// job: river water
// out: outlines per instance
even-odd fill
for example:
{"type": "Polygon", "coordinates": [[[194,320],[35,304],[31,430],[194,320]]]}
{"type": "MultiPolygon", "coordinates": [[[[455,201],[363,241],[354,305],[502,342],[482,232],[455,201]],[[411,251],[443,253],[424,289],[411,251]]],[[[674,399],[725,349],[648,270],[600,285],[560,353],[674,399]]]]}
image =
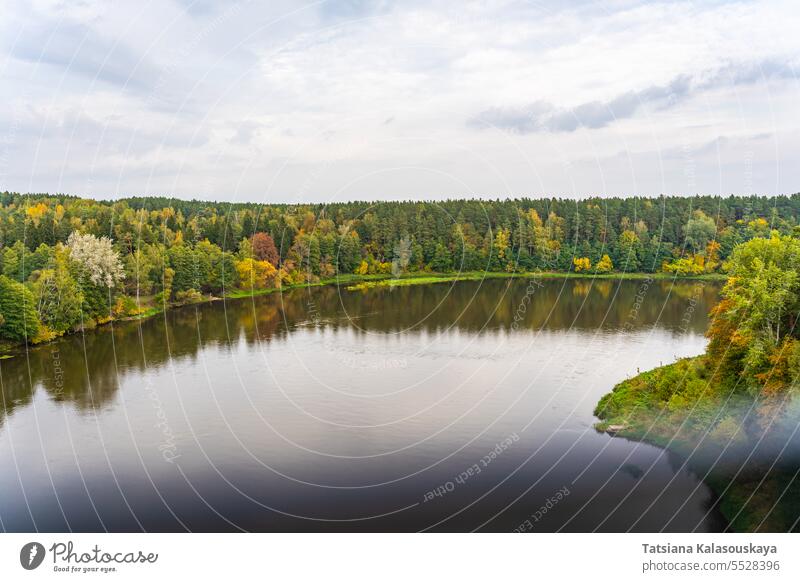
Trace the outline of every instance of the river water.
{"type": "Polygon", "coordinates": [[[333,285],[181,308],[145,321],[123,323],[68,337],[0,362],[3,404],[0,419],[0,525],[4,531],[509,531],[715,531],[723,526],[708,488],[674,456],[652,446],[596,433],[592,411],[598,399],[618,382],[644,370],[704,351],[708,311],[719,291],[712,283],[653,281],[491,280],[351,291],[333,285]]]}

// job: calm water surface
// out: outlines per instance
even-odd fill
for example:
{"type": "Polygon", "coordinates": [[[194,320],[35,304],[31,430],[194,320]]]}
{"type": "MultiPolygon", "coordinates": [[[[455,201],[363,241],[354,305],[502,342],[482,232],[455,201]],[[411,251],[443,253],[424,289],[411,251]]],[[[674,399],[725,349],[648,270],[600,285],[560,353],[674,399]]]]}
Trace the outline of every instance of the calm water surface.
{"type": "Polygon", "coordinates": [[[0,526],[7,531],[296,531],[511,531],[527,520],[534,531],[707,531],[722,528],[710,491],[678,459],[657,448],[594,432],[593,406],[615,383],[638,372],[703,350],[707,314],[719,290],[712,284],[630,281],[551,280],[533,284],[525,280],[492,280],[353,292],[332,286],[179,309],[141,323],[127,323],[73,336],[0,363],[3,408],[0,415],[0,526]],[[561,498],[545,512],[539,510],[561,491],[561,498]]]}

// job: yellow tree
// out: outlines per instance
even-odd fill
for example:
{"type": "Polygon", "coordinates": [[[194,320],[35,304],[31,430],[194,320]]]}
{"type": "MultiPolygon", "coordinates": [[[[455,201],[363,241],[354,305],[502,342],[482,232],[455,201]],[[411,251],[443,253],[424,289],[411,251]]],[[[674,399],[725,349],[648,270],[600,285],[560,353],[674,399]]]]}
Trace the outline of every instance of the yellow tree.
{"type": "Polygon", "coordinates": [[[673,263],[665,262],[662,266],[662,270],[665,272],[675,273],[679,275],[693,275],[702,274],[705,270],[705,257],[700,254],[689,254],[688,256],[676,259],[673,263]]]}
{"type": "Polygon", "coordinates": [[[574,257],[573,260],[574,268],[575,272],[588,271],[591,267],[591,260],[587,257],[574,257]]]}
{"type": "Polygon", "coordinates": [[[366,260],[362,260],[359,265],[355,270],[355,274],[361,275],[365,275],[368,274],[369,270],[369,265],[367,261],[366,260]]]}
{"type": "Polygon", "coordinates": [[[509,247],[510,234],[508,230],[500,228],[496,233],[494,241],[494,248],[495,248],[497,257],[502,261],[506,259],[507,252],[509,247]]]}
{"type": "Polygon", "coordinates": [[[41,218],[47,213],[48,209],[47,205],[40,203],[30,206],[26,208],[26,213],[27,217],[31,219],[34,225],[34,226],[38,228],[41,218]]]}
{"type": "Polygon", "coordinates": [[[267,261],[258,261],[248,257],[236,262],[235,266],[239,279],[241,288],[251,290],[264,289],[274,284],[275,278],[277,274],[277,270],[272,264],[267,261]]]}
{"type": "Polygon", "coordinates": [[[600,261],[596,265],[596,271],[599,273],[606,273],[612,271],[614,267],[611,259],[608,254],[604,254],[600,261]]]}
{"type": "Polygon", "coordinates": [[[705,254],[706,259],[705,262],[705,270],[708,272],[715,270],[719,265],[719,252],[721,245],[716,240],[712,240],[707,243],[705,254]]]}

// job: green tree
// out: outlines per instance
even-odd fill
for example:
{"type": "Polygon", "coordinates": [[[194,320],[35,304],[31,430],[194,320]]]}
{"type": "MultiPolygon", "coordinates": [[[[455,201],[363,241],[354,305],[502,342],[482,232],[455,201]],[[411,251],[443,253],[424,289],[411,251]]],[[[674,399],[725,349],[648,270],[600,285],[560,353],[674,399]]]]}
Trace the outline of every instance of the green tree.
{"type": "Polygon", "coordinates": [[[617,264],[627,272],[637,272],[640,268],[640,257],[643,251],[640,239],[633,230],[624,230],[619,237],[617,264]]]}
{"type": "Polygon", "coordinates": [[[39,270],[34,274],[35,278],[31,286],[39,319],[49,329],[59,334],[63,333],[79,323],[81,318],[82,293],[70,270],[68,249],[59,246],[56,250],[51,268],[39,270]]]}
{"type": "Polygon", "coordinates": [[[125,288],[127,292],[138,298],[142,295],[147,296],[152,293],[156,281],[157,271],[157,256],[154,255],[148,245],[144,245],[144,248],[140,248],[125,256],[124,261],[124,266],[126,274],[125,281],[125,288]]]}
{"type": "MultiPolygon", "coordinates": [[[[172,284],[173,292],[181,292],[200,288],[205,274],[192,249],[187,244],[180,244],[168,249],[167,254],[169,265],[174,271],[174,276],[172,284]]],[[[202,267],[206,267],[203,263],[202,267]]]]}
{"type": "Polygon", "coordinates": [[[450,251],[441,243],[437,243],[435,249],[433,258],[429,264],[430,269],[437,272],[449,272],[452,268],[452,257],[450,251]]]}
{"type": "Polygon", "coordinates": [[[346,232],[341,236],[338,251],[338,263],[340,271],[344,273],[353,273],[360,263],[361,259],[361,247],[360,238],[357,232],[353,231],[346,232]]]}
{"type": "Polygon", "coordinates": [[[684,230],[687,244],[692,248],[695,253],[703,252],[709,241],[713,239],[716,233],[716,225],[714,220],[706,215],[703,211],[698,209],[694,212],[692,217],[687,223],[684,230]]]}
{"type": "Polygon", "coordinates": [[[15,342],[22,342],[31,341],[40,332],[40,322],[36,311],[34,297],[30,290],[20,283],[0,274],[0,315],[3,321],[0,331],[0,337],[15,342]]]}
{"type": "Polygon", "coordinates": [[[734,375],[743,375],[747,385],[754,390],[759,390],[782,351],[780,346],[786,339],[796,339],[798,331],[795,325],[800,302],[800,240],[774,232],[770,238],[755,238],[735,248],[728,265],[729,278],[722,292],[722,300],[715,309],[713,322],[709,332],[709,351],[725,370],[734,375]]]}

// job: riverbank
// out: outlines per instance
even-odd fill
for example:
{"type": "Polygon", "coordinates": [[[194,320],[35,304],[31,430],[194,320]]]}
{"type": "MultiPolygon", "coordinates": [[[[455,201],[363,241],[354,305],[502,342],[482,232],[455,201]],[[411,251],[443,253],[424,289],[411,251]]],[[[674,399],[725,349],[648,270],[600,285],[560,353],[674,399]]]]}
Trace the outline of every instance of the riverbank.
{"type": "MultiPolygon", "coordinates": [[[[142,304],[140,313],[106,320],[101,323],[93,323],[88,329],[114,322],[143,320],[160,314],[167,310],[216,301],[244,299],[272,294],[276,292],[320,286],[333,285],[344,286],[351,291],[388,287],[435,284],[462,281],[472,281],[488,279],[528,279],[533,278],[550,279],[635,280],[698,280],[721,281],[726,277],[717,273],[681,277],[668,273],[620,273],[530,272],[495,272],[476,271],[472,272],[444,273],[423,272],[405,273],[396,277],[391,274],[344,274],[334,277],[311,282],[256,290],[236,289],[219,296],[209,295],[199,295],[188,303],[170,303],[166,307],[147,303],[142,304]]],[[[6,359],[24,353],[25,343],[16,343],[0,340],[0,359],[6,359]]],[[[36,345],[51,343],[47,341],[36,345]]]]}
{"type": "Polygon", "coordinates": [[[769,531],[784,532],[797,528],[797,519],[800,514],[800,485],[794,477],[800,466],[800,459],[784,451],[791,437],[781,429],[776,403],[767,398],[754,397],[745,391],[719,384],[706,355],[685,359],[638,375],[622,382],[600,399],[594,413],[601,420],[595,426],[596,430],[627,439],[649,443],[678,454],[716,495],[719,509],[728,522],[728,529],[737,532],[769,531]]]}
{"type": "Polygon", "coordinates": [[[673,274],[667,273],[606,273],[542,272],[518,273],[488,272],[465,272],[450,274],[422,273],[409,276],[402,276],[397,278],[385,277],[376,280],[359,282],[347,287],[348,290],[363,290],[381,287],[394,287],[489,279],[539,278],[544,279],[587,279],[610,280],[691,280],[724,281],[726,276],[718,274],[710,274],[687,277],[677,277],[673,274]]]}

